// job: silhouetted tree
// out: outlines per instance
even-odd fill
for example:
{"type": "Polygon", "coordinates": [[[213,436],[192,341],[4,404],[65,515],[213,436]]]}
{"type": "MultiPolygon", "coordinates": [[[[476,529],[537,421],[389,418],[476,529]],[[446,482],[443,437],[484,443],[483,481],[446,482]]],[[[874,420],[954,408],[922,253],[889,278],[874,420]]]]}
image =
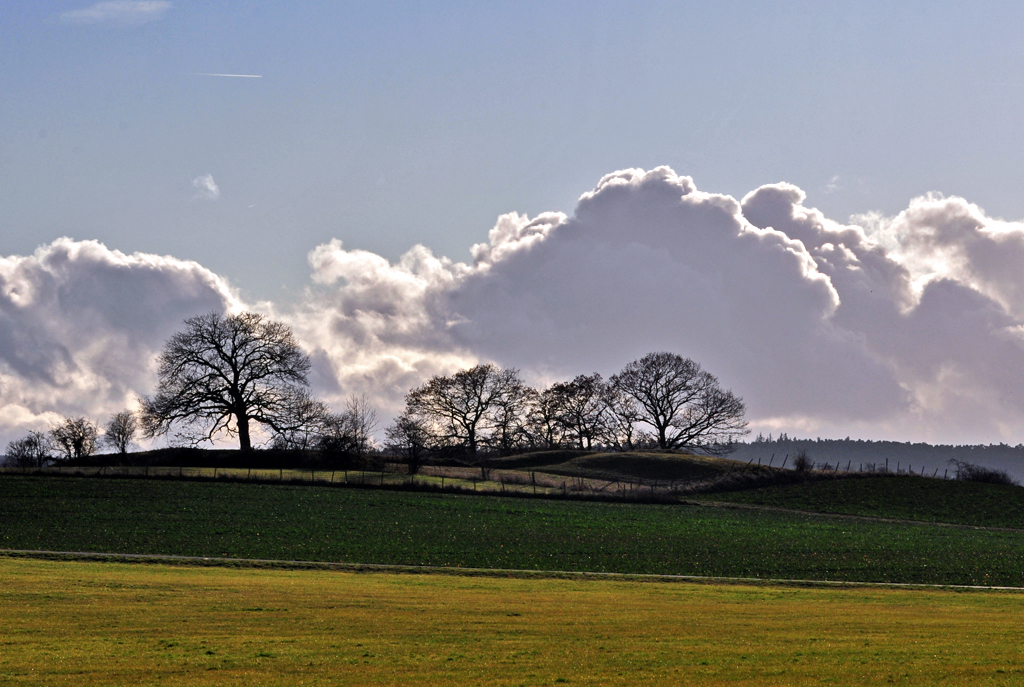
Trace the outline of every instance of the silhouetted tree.
{"type": "Polygon", "coordinates": [[[62,454],[65,460],[79,459],[90,456],[96,451],[98,440],[98,430],[95,424],[83,417],[65,417],[62,422],[50,430],[50,437],[54,448],[62,454]]]}
{"type": "Polygon", "coordinates": [[[606,407],[603,442],[616,450],[625,451],[633,450],[648,440],[648,436],[644,433],[637,431],[636,425],[642,418],[636,402],[633,398],[611,384],[605,384],[602,400],[606,407]]]}
{"type": "Polygon", "coordinates": [[[214,439],[220,433],[237,436],[241,450],[251,450],[250,424],[254,422],[277,434],[293,431],[307,421],[310,398],[307,391],[310,362],[287,326],[254,313],[224,316],[216,312],[185,320],[186,329],[169,338],[159,359],[158,387],[154,398],[143,398],[142,423],[146,437],[162,435],[177,427],[181,437],[193,443],[214,439]]]}
{"type": "Polygon", "coordinates": [[[745,408],[741,399],[730,392],[722,389],[714,376],[706,372],[694,361],[671,353],[661,352],[648,354],[639,360],[629,363],[622,371],[611,378],[612,385],[621,393],[636,401],[640,421],[654,428],[659,448],[696,450],[713,454],[727,452],[736,439],[746,433],[745,408]]]}
{"type": "Polygon", "coordinates": [[[377,413],[370,405],[366,397],[353,395],[348,399],[345,410],[341,413],[327,416],[316,447],[333,457],[345,456],[363,456],[369,452],[373,443],[372,435],[378,424],[377,413]]]}
{"type": "Polygon", "coordinates": [[[416,474],[422,464],[431,439],[428,431],[423,422],[403,411],[385,431],[387,447],[390,451],[402,457],[406,463],[409,474],[416,474]]]}
{"type": "Polygon", "coordinates": [[[486,439],[489,446],[497,450],[500,455],[509,455],[530,446],[532,438],[528,428],[529,409],[537,396],[537,392],[522,382],[516,369],[506,369],[499,371],[496,383],[499,393],[495,394],[489,413],[490,436],[486,439]]]}
{"type": "Polygon", "coordinates": [[[558,391],[552,387],[549,387],[538,394],[528,410],[528,426],[535,444],[545,449],[557,449],[563,446],[565,439],[565,428],[561,420],[562,406],[558,391]]]}
{"type": "Polygon", "coordinates": [[[308,394],[305,390],[301,390],[292,404],[292,417],[287,425],[275,433],[271,442],[271,448],[287,450],[310,450],[317,449],[323,437],[332,430],[338,420],[326,404],[308,394]]]}
{"type": "Polygon", "coordinates": [[[53,461],[53,449],[49,434],[32,430],[26,437],[9,442],[6,451],[6,465],[13,467],[42,467],[53,461]]]}
{"type": "Polygon", "coordinates": [[[580,449],[589,449],[607,433],[608,408],[605,401],[606,395],[605,383],[599,374],[595,373],[591,375],[579,375],[571,381],[553,384],[549,390],[555,400],[558,420],[564,429],[564,436],[580,449]]]}
{"type": "Polygon", "coordinates": [[[489,427],[489,414],[506,393],[508,384],[518,376],[510,376],[492,364],[484,364],[460,371],[451,376],[439,375],[433,377],[423,385],[409,392],[406,398],[406,412],[423,423],[437,443],[443,446],[460,447],[469,457],[475,457],[484,434],[489,427]]]}
{"type": "Polygon", "coordinates": [[[138,429],[136,414],[129,410],[124,410],[112,416],[108,422],[102,439],[103,443],[122,455],[126,454],[130,446],[134,444],[134,439],[138,429]]]}

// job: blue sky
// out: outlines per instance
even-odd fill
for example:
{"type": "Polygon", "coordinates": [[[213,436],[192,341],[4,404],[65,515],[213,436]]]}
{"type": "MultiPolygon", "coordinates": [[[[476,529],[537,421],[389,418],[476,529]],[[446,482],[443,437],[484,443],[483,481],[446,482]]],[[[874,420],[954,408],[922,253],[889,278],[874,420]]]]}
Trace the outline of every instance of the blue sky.
{"type": "Polygon", "coordinates": [[[256,298],[290,298],[307,279],[306,252],[332,237],[393,259],[417,242],[460,261],[503,212],[571,211],[578,197],[610,170],[665,164],[694,178],[699,188],[740,196],[762,184],[787,180],[808,191],[810,204],[839,220],[870,210],[893,214],[928,190],[965,196],[996,217],[1024,218],[1022,138],[1017,133],[1024,89],[1024,12],[1018,3],[623,3],[619,2],[471,3],[173,3],[144,23],[76,23],[61,16],[93,5],[87,2],[4,3],[0,8],[0,223],[0,254],[23,254],[59,236],[99,239],[114,248],[198,259],[256,298]],[[210,173],[222,193],[216,203],[197,200],[192,180],[210,173]],[[262,74],[261,80],[196,76],[201,72],[262,74]]]}
{"type": "Polygon", "coordinates": [[[283,3],[164,0],[65,0],[0,4],[0,443],[74,413],[101,419],[153,391],[155,356],[186,316],[215,311],[256,310],[289,323],[314,360],[314,390],[339,408],[351,393],[365,394],[386,419],[400,410],[406,391],[433,375],[485,361],[516,367],[537,385],[596,371],[609,377],[631,360],[659,348],[693,357],[745,399],[754,432],[973,443],[1024,442],[1024,140],[1019,131],[1024,101],[1024,7],[1017,3],[749,2],[283,3]]]}

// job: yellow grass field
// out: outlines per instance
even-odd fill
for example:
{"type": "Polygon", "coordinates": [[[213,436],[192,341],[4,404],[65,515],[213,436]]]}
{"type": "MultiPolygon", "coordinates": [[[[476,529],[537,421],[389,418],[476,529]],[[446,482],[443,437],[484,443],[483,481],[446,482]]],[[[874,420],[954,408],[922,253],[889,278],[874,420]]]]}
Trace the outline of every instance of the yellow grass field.
{"type": "Polygon", "coordinates": [[[0,557],[0,685],[554,685],[819,685],[1024,685],[1024,594],[868,588],[795,588],[601,580],[529,579],[189,567],[29,560],[0,557]]]}

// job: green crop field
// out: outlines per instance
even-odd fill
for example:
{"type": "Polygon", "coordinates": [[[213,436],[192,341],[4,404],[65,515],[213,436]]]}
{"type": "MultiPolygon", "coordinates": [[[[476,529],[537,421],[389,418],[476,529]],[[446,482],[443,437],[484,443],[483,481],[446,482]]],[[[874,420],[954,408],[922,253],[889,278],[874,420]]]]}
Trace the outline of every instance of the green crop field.
{"type": "Polygon", "coordinates": [[[0,559],[0,685],[324,685],[347,684],[424,685],[635,685],[639,684],[694,685],[1020,685],[1024,679],[1024,594],[861,588],[836,589],[582,580],[526,579],[180,567],[0,559]]]}
{"type": "Polygon", "coordinates": [[[825,480],[710,495],[706,499],[819,512],[963,524],[968,525],[1024,529],[1024,487],[906,476],[887,475],[825,480]]]}
{"type": "Polygon", "coordinates": [[[843,517],[693,505],[652,505],[525,499],[307,486],[122,479],[41,477],[6,475],[0,478],[0,548],[112,552],[484,568],[593,571],[797,579],[1024,586],[1024,533],[918,523],[897,523],[843,517]]]}

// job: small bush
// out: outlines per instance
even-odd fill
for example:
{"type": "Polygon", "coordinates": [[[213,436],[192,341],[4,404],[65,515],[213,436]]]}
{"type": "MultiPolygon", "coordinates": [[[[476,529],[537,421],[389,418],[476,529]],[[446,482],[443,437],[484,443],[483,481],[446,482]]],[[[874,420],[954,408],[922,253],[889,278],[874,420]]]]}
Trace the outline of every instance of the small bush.
{"type": "Polygon", "coordinates": [[[807,472],[813,469],[814,464],[806,450],[802,449],[795,454],[793,461],[794,469],[798,472],[807,472]]]}
{"type": "Polygon", "coordinates": [[[952,463],[956,465],[956,479],[962,481],[978,482],[992,484],[1013,485],[1017,484],[1005,470],[1001,470],[964,462],[953,460],[952,463]]]}

